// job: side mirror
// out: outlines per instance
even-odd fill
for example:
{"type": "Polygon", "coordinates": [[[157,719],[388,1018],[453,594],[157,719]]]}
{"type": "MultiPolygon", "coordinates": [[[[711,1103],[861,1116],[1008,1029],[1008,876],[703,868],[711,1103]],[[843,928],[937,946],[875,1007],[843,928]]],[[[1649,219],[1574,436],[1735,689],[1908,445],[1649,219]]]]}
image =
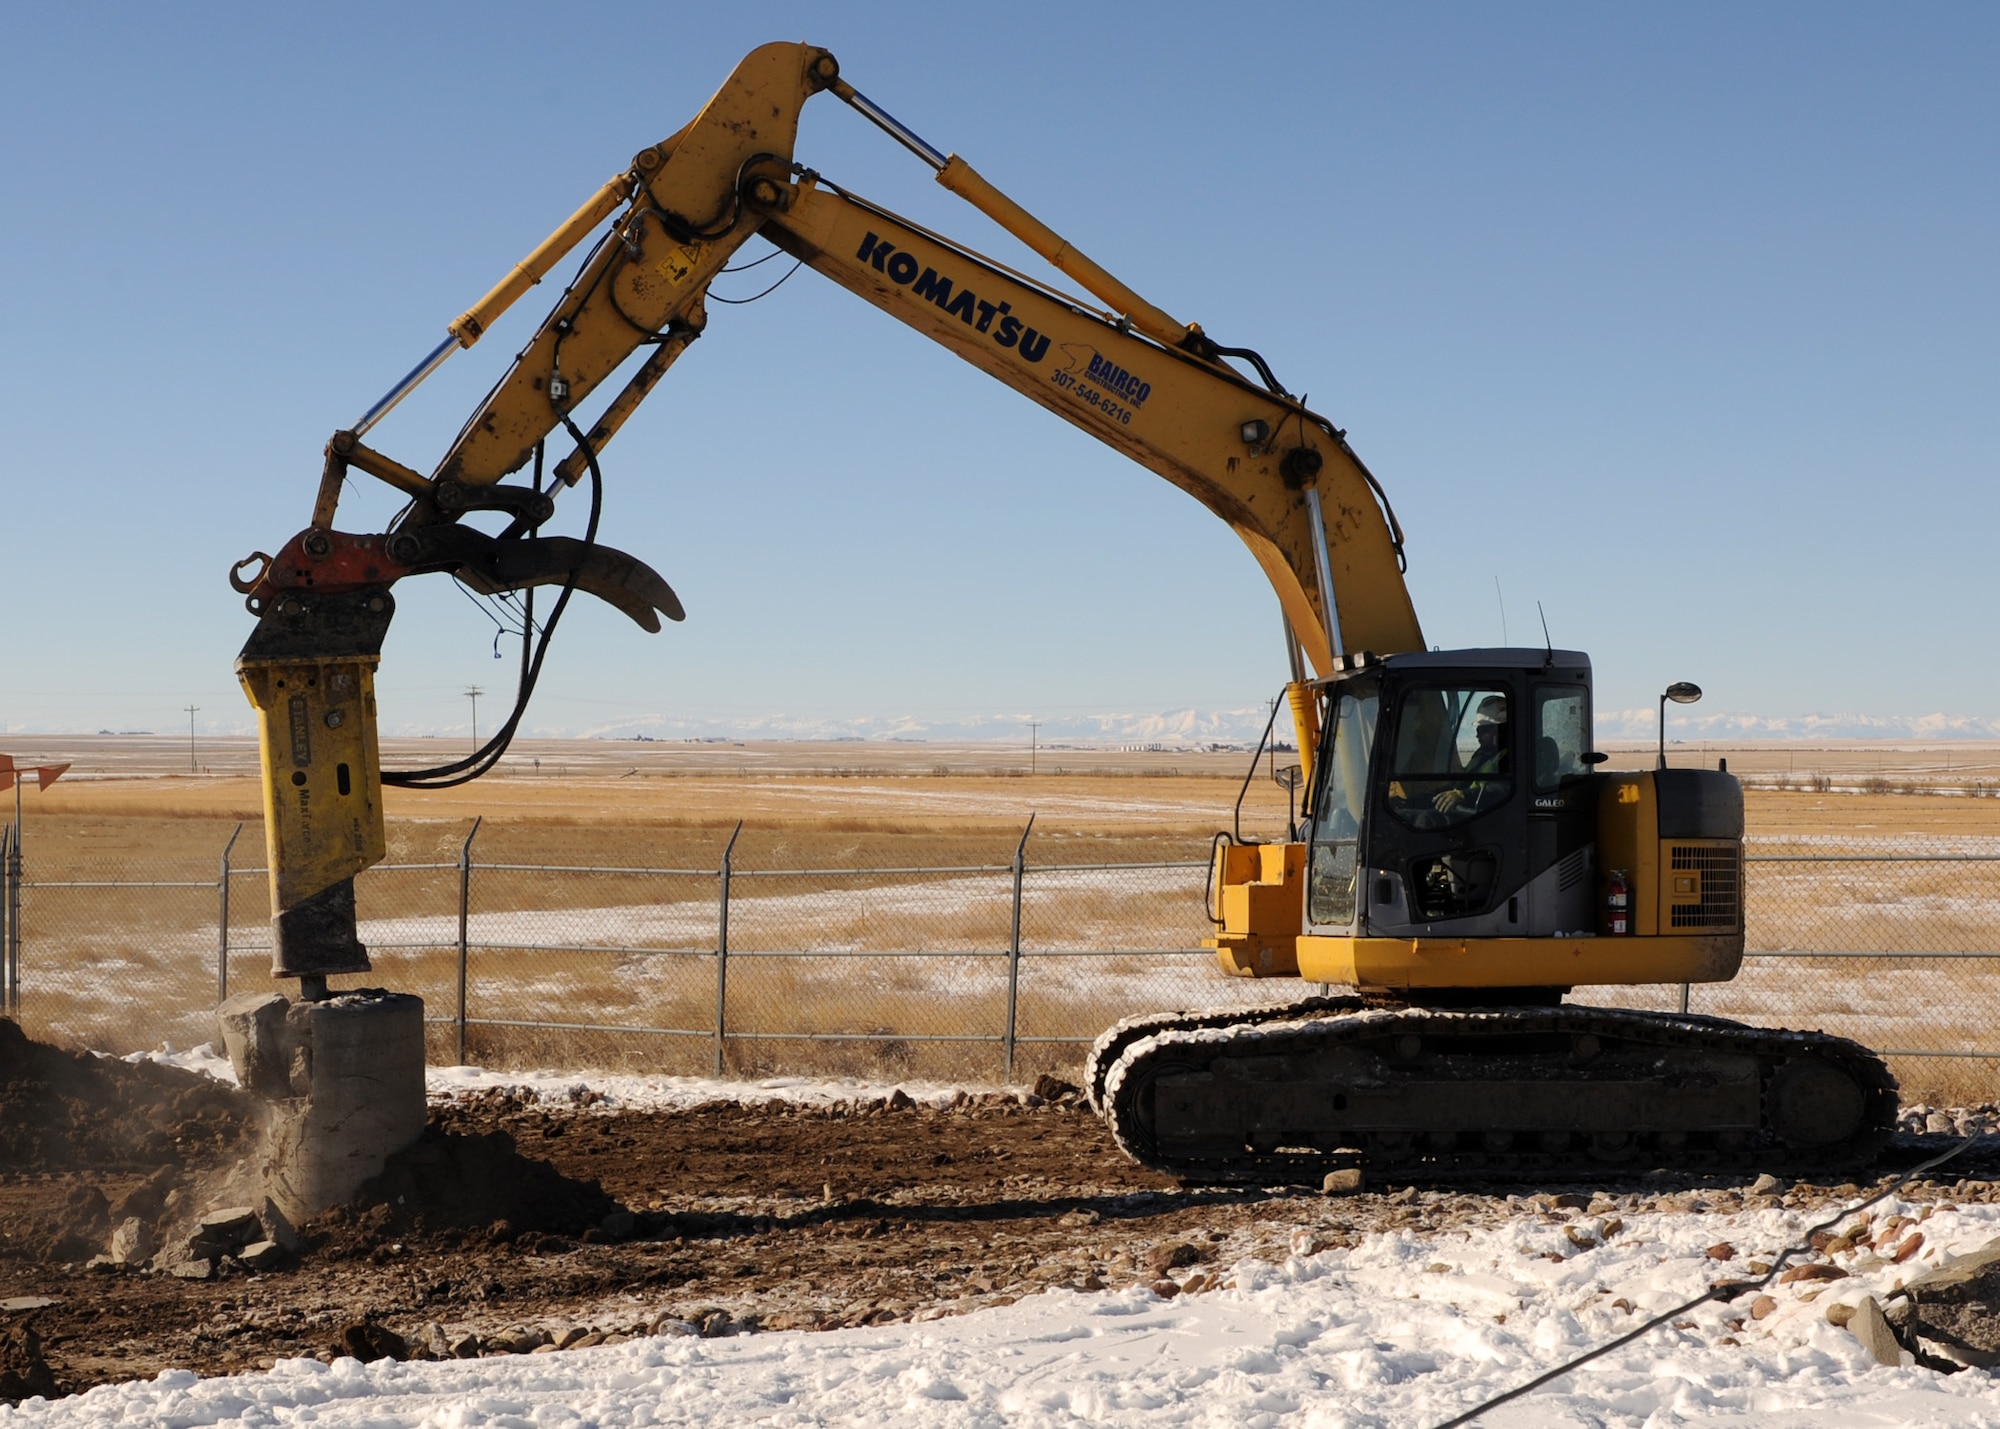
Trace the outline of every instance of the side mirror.
{"type": "Polygon", "coordinates": [[[1582,763],[1593,766],[1607,762],[1610,756],[1604,752],[1592,751],[1581,754],[1579,758],[1582,763]]]}

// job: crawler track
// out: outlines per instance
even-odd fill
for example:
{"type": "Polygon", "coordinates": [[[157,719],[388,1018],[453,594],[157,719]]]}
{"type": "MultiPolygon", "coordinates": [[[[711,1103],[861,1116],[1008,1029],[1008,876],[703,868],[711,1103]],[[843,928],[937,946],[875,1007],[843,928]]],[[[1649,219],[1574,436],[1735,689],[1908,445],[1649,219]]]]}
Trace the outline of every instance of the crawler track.
{"type": "Polygon", "coordinates": [[[1092,1108],[1102,1116],[1105,1108],[1105,1083],[1112,1069],[1128,1049],[1156,1033],[1267,1024],[1359,1012],[1371,1004],[1356,996],[1320,996],[1264,1007],[1140,1014],[1122,1020],[1098,1036],[1087,1058],[1084,1073],[1084,1090],[1092,1108]]]}
{"type": "Polygon", "coordinates": [[[1220,1012],[1131,1020],[1101,1037],[1089,1067],[1091,1091],[1119,1146],[1136,1161],[1191,1181],[1299,1182],[1356,1164],[1421,1181],[1600,1176],[1656,1167],[1693,1172],[1768,1170],[1796,1175],[1850,1170],[1872,1161],[1893,1131],[1897,1084],[1880,1059],[1855,1042],[1821,1033],[1760,1029],[1716,1018],[1573,1006],[1463,1010],[1365,1008],[1356,998],[1325,998],[1254,1013],[1220,1012]]]}

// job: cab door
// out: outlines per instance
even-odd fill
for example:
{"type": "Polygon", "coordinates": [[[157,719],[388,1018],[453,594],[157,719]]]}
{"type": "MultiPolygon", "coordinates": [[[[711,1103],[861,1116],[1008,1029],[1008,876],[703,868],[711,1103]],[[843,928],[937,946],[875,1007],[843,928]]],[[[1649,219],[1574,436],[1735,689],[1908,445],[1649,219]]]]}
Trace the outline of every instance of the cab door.
{"type": "Polygon", "coordinates": [[[1376,741],[1380,699],[1373,681],[1349,681],[1334,691],[1315,764],[1319,784],[1313,795],[1308,841],[1306,924],[1311,931],[1326,934],[1353,932],[1362,909],[1361,854],[1371,766],[1376,741]]]}
{"type": "Polygon", "coordinates": [[[1527,909],[1521,896],[1528,869],[1527,786],[1521,753],[1530,727],[1524,678],[1506,669],[1433,673],[1393,685],[1392,712],[1378,742],[1367,855],[1370,883],[1368,930],[1379,935],[1518,935],[1526,931],[1527,909]]]}
{"type": "Polygon", "coordinates": [[[1532,743],[1528,769],[1529,787],[1527,892],[1528,900],[1527,932],[1539,936],[1595,932],[1596,783],[1585,757],[1594,749],[1589,686],[1583,683],[1536,681],[1532,686],[1532,743]]]}

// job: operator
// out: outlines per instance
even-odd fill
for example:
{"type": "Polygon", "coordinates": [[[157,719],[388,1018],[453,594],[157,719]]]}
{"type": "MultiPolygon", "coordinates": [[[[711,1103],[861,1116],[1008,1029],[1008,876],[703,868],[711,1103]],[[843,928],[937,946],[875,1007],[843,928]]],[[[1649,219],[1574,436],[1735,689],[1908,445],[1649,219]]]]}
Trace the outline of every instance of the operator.
{"type": "Polygon", "coordinates": [[[1447,813],[1463,804],[1469,804],[1468,814],[1504,800],[1512,787],[1508,778],[1509,730],[1507,699],[1504,695],[1492,694],[1481,701],[1475,715],[1475,750],[1462,771],[1465,782],[1441,790],[1432,799],[1433,806],[1439,813],[1447,813]]]}

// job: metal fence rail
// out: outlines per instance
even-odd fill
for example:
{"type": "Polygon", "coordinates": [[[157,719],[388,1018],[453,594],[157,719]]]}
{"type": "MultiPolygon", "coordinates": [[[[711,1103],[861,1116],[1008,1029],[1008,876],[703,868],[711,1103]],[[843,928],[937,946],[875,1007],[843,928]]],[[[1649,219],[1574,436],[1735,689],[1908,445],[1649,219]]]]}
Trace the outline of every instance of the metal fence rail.
{"type": "MultiPolygon", "coordinates": [[[[444,857],[379,864],[356,880],[362,932],[378,970],[338,984],[384,983],[427,999],[434,1060],[636,1067],[712,1074],[840,1071],[907,1076],[1015,1076],[1071,1066],[1102,1027],[1139,1010],[1282,1001],[1300,994],[1297,982],[1221,979],[1202,947],[1204,861],[1034,864],[1029,824],[1006,862],[741,868],[733,833],[713,865],[478,860],[478,820],[444,857]]],[[[1687,989],[1690,1010],[1766,1024],[1824,1027],[1906,1059],[1904,1081],[1989,1096],[2000,1090],[1999,1019],[2000,838],[1869,840],[1859,836],[1752,837],[1747,863],[1748,955],[1735,981],[1687,989]]],[[[264,880],[264,868],[234,863],[241,824],[208,853],[157,869],[40,857],[0,831],[0,984],[6,1008],[40,1037],[117,1052],[213,1039],[213,1005],[232,991],[268,987],[269,929],[263,897],[231,897],[237,879],[264,880]]],[[[1681,987],[1590,988],[1595,1003],[1666,1008],[1681,1006],[1681,987]]]]}

